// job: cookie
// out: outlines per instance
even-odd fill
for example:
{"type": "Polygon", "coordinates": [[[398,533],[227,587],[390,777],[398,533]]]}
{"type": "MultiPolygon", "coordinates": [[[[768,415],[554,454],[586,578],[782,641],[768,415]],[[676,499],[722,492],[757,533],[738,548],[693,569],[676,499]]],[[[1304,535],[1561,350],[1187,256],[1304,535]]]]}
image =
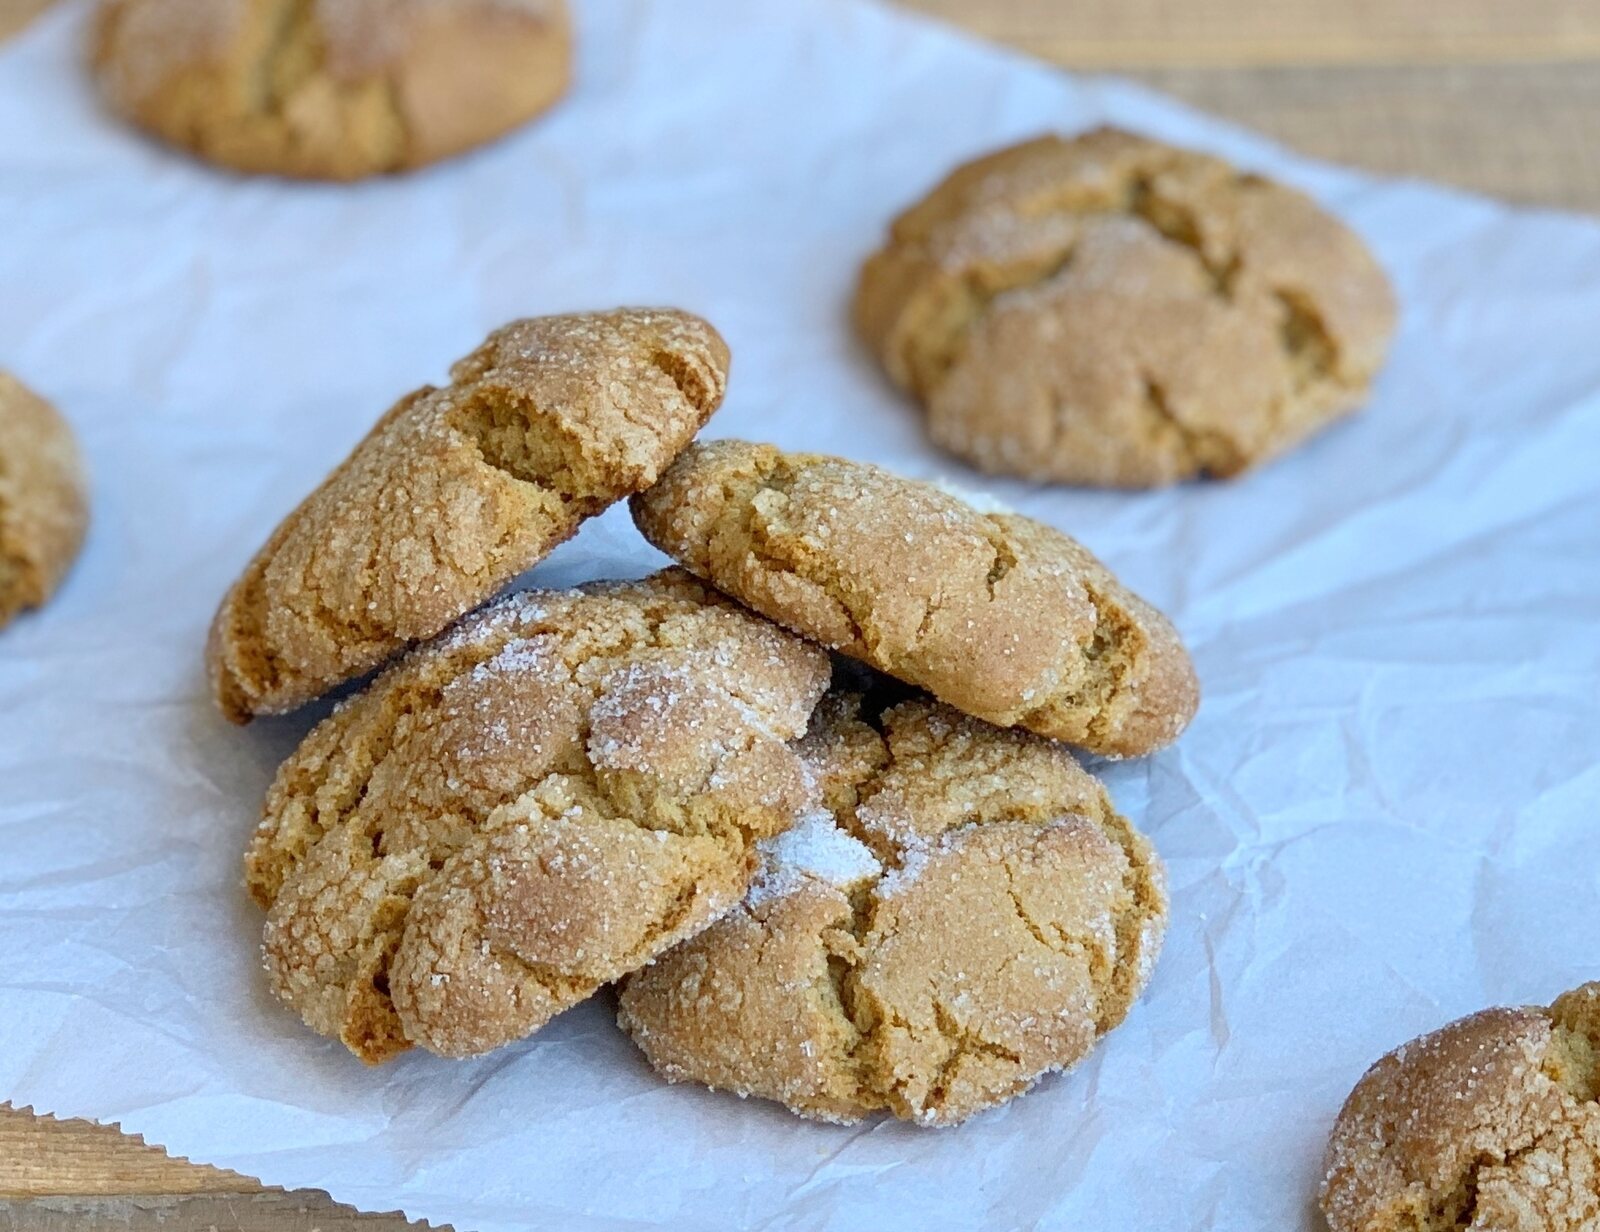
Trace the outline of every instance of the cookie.
{"type": "Polygon", "coordinates": [[[715,925],[628,978],[620,994],[619,1021],[664,1076],[779,1101],[806,1117],[846,1123],[881,1110],[926,1125],[949,1125],[1024,1092],[1045,1074],[1071,1067],[1123,1019],[1150,976],[1167,920],[1163,868],[1147,841],[1116,813],[1104,790],[1059,744],[990,726],[922,698],[901,702],[880,713],[836,692],[826,700],[802,745],[825,805],[764,846],[764,868],[746,900],[715,925]]]}
{"type": "Polygon", "coordinates": [[[865,264],[853,308],[859,330],[893,380],[922,401],[933,441],[986,472],[1075,484],[1146,488],[1202,475],[1232,476],[1287,449],[1364,402],[1394,330],[1396,305],[1383,273],[1359,238],[1303,194],[1217,160],[1108,128],[1070,140],[1048,135],[963,165],[893,224],[889,242],[865,264]]]}
{"type": "Polygon", "coordinates": [[[725,386],[729,353],[717,331],[699,318],[671,310],[624,310],[610,313],[529,319],[505,326],[452,369],[453,384],[443,389],[424,387],[393,406],[339,468],[280,525],[221,603],[207,648],[210,674],[218,706],[234,721],[289,710],[379,665],[409,643],[432,637],[573,535],[583,520],[652,483],[718,406],[725,386]]]}
{"type": "Polygon", "coordinates": [[[9,375],[0,371],[0,628],[24,609],[40,607],[54,594],[80,550],[88,522],[86,485],[78,450],[70,428],[53,407],[9,375]]]}
{"type": "Polygon", "coordinates": [[[104,0],[93,32],[91,66],[111,108],[150,133],[215,163],[241,171],[346,181],[414,168],[495,139],[550,107],[568,87],[571,56],[570,24],[564,0],[104,0]]]}
{"type": "Polygon", "coordinates": [[[415,1044],[446,1057],[479,1054],[533,1032],[552,1016],[707,925],[741,899],[755,869],[755,842],[791,825],[808,798],[803,764],[786,742],[799,737],[830,676],[824,653],[730,603],[678,570],[637,582],[515,594],[468,618],[438,641],[414,651],[314,730],[278,773],[246,860],[247,888],[267,913],[264,954],[272,988],[312,1026],[374,1063],[415,1044]]]}
{"type": "Polygon", "coordinates": [[[999,726],[1018,726],[1113,757],[1147,753],[1176,739],[1197,708],[1198,690],[1190,659],[1167,619],[1122,586],[1085,548],[1048,526],[1016,514],[980,512],[946,489],[903,479],[869,465],[725,439],[688,449],[655,486],[632,501],[635,522],[650,541],[698,575],[779,623],[932,693],[942,700],[999,726]]]}
{"type": "Polygon", "coordinates": [[[1333,1232],[1592,1232],[1600,1223],[1600,982],[1575,988],[1546,1008],[1496,1008],[1479,1012],[1406,1044],[1375,1064],[1356,1086],[1338,1117],[1330,1141],[1320,1203],[1333,1232]]]}

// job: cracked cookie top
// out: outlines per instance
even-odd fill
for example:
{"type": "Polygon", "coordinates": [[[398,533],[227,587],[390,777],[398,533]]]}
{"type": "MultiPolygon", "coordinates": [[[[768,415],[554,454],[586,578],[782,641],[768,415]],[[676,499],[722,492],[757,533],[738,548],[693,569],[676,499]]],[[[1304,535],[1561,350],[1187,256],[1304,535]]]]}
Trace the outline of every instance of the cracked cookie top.
{"type": "Polygon", "coordinates": [[[827,655],[701,586],[679,570],[637,582],[512,595],[468,618],[437,641],[414,651],[315,729],[278,773],[246,860],[247,887],[268,913],[263,951],[273,990],[312,1026],[374,1063],[415,1044],[448,1057],[480,1053],[529,1034],[555,1014],[709,924],[743,897],[755,868],[755,843],[791,825],[809,797],[802,761],[788,743],[800,735],[830,676],[827,655]]]}
{"type": "Polygon", "coordinates": [[[1072,140],[1048,135],[964,165],[894,222],[888,244],[865,265],[854,305],[857,326],[894,380],[922,400],[934,442],[991,473],[1093,485],[1146,487],[1201,475],[1230,476],[1280,452],[1362,402],[1386,351],[1396,321],[1393,296],[1379,267],[1358,237],[1301,193],[1213,159],[1108,128],[1072,140]]]}
{"type": "Polygon", "coordinates": [[[1470,1016],[1404,1045],[1375,1064],[1356,1086],[1339,1115],[1330,1140],[1320,1202],[1333,1232],[1588,1232],[1600,1223],[1600,985],[1592,982],[1563,995],[1550,1008],[1493,1008],[1470,1016]]]}
{"type": "Polygon", "coordinates": [[[626,495],[649,486],[721,403],[730,355],[712,326],[682,311],[635,309],[521,320],[502,328],[453,368],[451,386],[417,390],[390,410],[340,467],[280,525],[224,598],[213,625],[207,656],[217,704],[233,721],[289,710],[378,665],[407,644],[429,637],[492,595],[575,533],[580,524],[626,495]]]}
{"type": "Polygon", "coordinates": [[[1164,876],[1160,860],[1065,748],[1020,732],[997,729],[927,700],[913,699],[882,709],[837,691],[824,700],[801,746],[814,778],[819,804],[797,827],[764,845],[765,868],[743,903],[709,929],[628,978],[620,995],[619,1021],[664,1076],[780,1101],[802,1115],[845,1123],[880,1110],[924,1124],[952,1124],[1028,1090],[1042,1075],[1072,1066],[1124,1017],[1148,980],[1166,923],[1164,876]]]}
{"type": "Polygon", "coordinates": [[[570,71],[570,27],[564,0],[104,0],[95,29],[92,60],[103,94],[114,108],[154,134],[220,164],[244,171],[343,180],[416,167],[493,139],[544,110],[565,91],[570,71]]]}
{"type": "Polygon", "coordinates": [[[647,538],[690,570],[767,616],[824,644],[927,690],[947,703],[1001,726],[1018,726],[1113,757],[1145,754],[1174,740],[1195,712],[1199,695],[1191,661],[1168,620],[1124,587],[1084,547],[1049,526],[1018,515],[979,511],[947,489],[900,478],[874,466],[821,455],[783,453],[772,447],[722,439],[689,448],[653,488],[633,499],[634,519],[647,538]]]}
{"type": "Polygon", "coordinates": [[[42,606],[57,589],[80,549],[88,521],[86,486],[78,449],[70,428],[53,407],[5,372],[0,372],[0,628],[24,609],[42,606]]]}

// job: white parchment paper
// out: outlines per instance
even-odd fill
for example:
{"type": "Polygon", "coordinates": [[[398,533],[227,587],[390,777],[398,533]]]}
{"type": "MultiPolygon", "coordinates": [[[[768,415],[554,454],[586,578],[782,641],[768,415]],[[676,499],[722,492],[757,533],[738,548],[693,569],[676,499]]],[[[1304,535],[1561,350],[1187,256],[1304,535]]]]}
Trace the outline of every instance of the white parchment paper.
{"type": "MultiPolygon", "coordinates": [[[[486,151],[406,179],[339,188],[229,178],[145,143],[100,113],[78,62],[84,9],[71,3],[0,52],[0,362],[56,401],[80,430],[95,477],[89,548],[57,603],[0,635],[0,1097],[50,1113],[114,1121],[184,1155],[357,1204],[480,1229],[1286,1229],[1314,1227],[1311,1200],[1327,1125],[1357,1074],[1391,1045],[1486,1003],[1542,1001],[1600,971],[1595,949],[1600,762],[1600,225],[1316,166],[1128,85],[1070,78],[893,12],[843,0],[584,0],[579,86],[550,119],[486,151]],[[1119,804],[1156,840],[1173,874],[1173,929],[1148,997],[1080,1069],[956,1131],[809,1125],[772,1106],[658,1082],[596,999],[524,1044],[464,1065],[413,1055],[369,1071],[270,1001],[257,973],[258,918],[239,890],[239,855],[274,767],[316,715],[230,729],[203,700],[201,641],[218,595],[269,530],[395,399],[514,316],[623,303],[676,303],[720,325],[736,352],[729,400],[711,431],[848,454],[973,485],[1076,534],[1179,622],[1198,660],[1207,700],[1181,745],[1106,773],[1119,804]],[[1015,137],[1109,120],[1210,149],[1308,188],[1370,239],[1405,304],[1396,350],[1368,413],[1245,481],[1135,496],[984,483],[926,447],[913,411],[888,390],[849,336],[843,308],[857,268],[892,214],[957,161],[1015,137]]],[[[534,574],[539,582],[637,574],[657,561],[616,509],[534,574]]]]}

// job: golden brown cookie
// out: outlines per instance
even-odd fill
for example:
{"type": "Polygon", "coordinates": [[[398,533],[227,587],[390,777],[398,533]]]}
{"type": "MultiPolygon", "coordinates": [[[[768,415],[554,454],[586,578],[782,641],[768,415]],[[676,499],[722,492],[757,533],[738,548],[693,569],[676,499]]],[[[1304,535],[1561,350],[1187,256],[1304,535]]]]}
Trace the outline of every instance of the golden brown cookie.
{"type": "Polygon", "coordinates": [[[742,898],[755,867],[755,842],[790,826],[808,798],[803,766],[787,742],[801,735],[830,675],[825,654],[737,607],[678,570],[637,582],[512,595],[472,616],[437,641],[414,651],[315,729],[279,772],[246,861],[248,889],[268,912],[264,951],[273,990],[318,1031],[340,1039],[365,1061],[378,1062],[414,1044],[447,1056],[475,1055],[529,1034],[555,1014],[704,927],[742,898]]]}
{"type": "Polygon", "coordinates": [[[636,523],[649,540],[698,575],[779,623],[922,688],[962,710],[1001,726],[1019,726],[1111,756],[1145,754],[1176,739],[1196,710],[1199,692],[1188,655],[1167,619],[1124,587],[1081,545],[1044,524],[1017,515],[980,512],[946,489],[900,478],[873,466],[820,455],[782,453],[773,447],[726,440],[693,446],[632,506],[636,523]]]}
{"type": "Polygon", "coordinates": [[[1147,488],[1203,474],[1228,477],[1281,452],[1364,401],[1395,327],[1395,302],[1383,274],[1360,239],[1306,196],[1213,158],[1107,128],[1071,140],[1049,135],[963,165],[893,224],[889,243],[865,265],[854,306],[858,328],[894,381],[921,399],[934,442],[985,471],[1080,484],[1147,488]]]}
{"type": "Polygon", "coordinates": [[[497,138],[549,107],[566,90],[571,67],[570,25],[564,0],[104,0],[93,35],[92,64],[104,96],[116,111],[164,140],[236,170],[344,181],[418,167],[497,138]]]}
{"type": "Polygon", "coordinates": [[[453,367],[450,387],[420,389],[394,406],[339,468],[280,525],[224,599],[212,629],[207,661],[219,706],[234,721],[289,710],[378,665],[408,643],[431,637],[573,536],[582,521],[652,482],[721,403],[729,355],[718,332],[698,317],[671,310],[623,310],[518,321],[497,331],[479,349],[453,367]]]}
{"type": "Polygon", "coordinates": [[[997,729],[924,699],[862,717],[859,698],[835,693],[826,699],[802,745],[826,806],[764,846],[765,868],[743,904],[707,930],[628,978],[620,996],[619,1020],[665,1077],[779,1100],[804,1116],[849,1122],[881,1109],[923,1124],[950,1124],[1023,1093],[1045,1074],[1071,1067],[1123,1019],[1149,978],[1165,926],[1166,906],[1160,860],[1064,748],[1024,733],[997,729]]]}
{"type": "Polygon", "coordinates": [[[6,373],[0,372],[0,628],[22,610],[43,605],[59,586],[81,547],[88,519],[86,486],[79,453],[70,428],[53,407],[6,373]]]}
{"type": "Polygon", "coordinates": [[[1485,1009],[1402,1046],[1372,1067],[1356,1086],[1337,1119],[1330,1142],[1321,1202],[1332,1232],[1593,1232],[1600,1222],[1600,983],[1589,983],[1562,996],[1550,1008],[1485,1009]]]}

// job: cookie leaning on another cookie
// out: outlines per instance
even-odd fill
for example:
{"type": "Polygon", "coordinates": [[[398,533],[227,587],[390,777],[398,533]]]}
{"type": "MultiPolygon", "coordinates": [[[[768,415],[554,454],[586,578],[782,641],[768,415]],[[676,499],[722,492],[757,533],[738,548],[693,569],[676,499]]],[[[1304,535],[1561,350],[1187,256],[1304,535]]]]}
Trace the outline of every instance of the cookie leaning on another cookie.
{"type": "Polygon", "coordinates": [[[1330,1139],[1321,1204],[1332,1232],[1590,1232],[1600,1225],[1600,996],[1600,983],[1588,983],[1564,995],[1549,1008],[1485,1009],[1405,1045],[1376,1063],[1356,1086],[1339,1115],[1330,1139]]]}
{"type": "Polygon", "coordinates": [[[61,583],[81,547],[88,521],[86,486],[80,456],[70,428],[53,407],[8,374],[0,373],[0,628],[7,624],[19,611],[44,605],[61,583]]]}
{"type": "Polygon", "coordinates": [[[894,223],[888,244],[865,265],[855,302],[856,325],[894,380],[922,400],[934,442],[989,472],[1082,484],[1146,487],[1200,475],[1230,476],[1283,451],[1364,401],[1394,329],[1395,303],[1382,272],[1358,237],[1302,194],[1204,155],[1106,128],[1074,139],[1043,137],[963,165],[894,223]]]}
{"type": "Polygon", "coordinates": [[[1072,1066],[1123,1019],[1150,976],[1166,921],[1162,867],[1153,851],[1063,747],[1026,734],[994,728],[922,699],[861,717],[860,698],[831,694],[801,744],[828,806],[765,846],[767,868],[743,904],[703,933],[626,979],[618,1019],[665,1076],[778,1100],[803,1115],[848,1122],[882,1109],[925,1124],[952,1124],[1025,1091],[1046,1073],[1072,1066]]]}
{"type": "Polygon", "coordinates": [[[755,867],[754,843],[791,825],[808,797],[803,766],[786,742],[800,736],[830,676],[826,654],[721,598],[678,570],[637,582],[512,595],[466,619],[438,641],[415,650],[315,729],[279,772],[246,862],[250,892],[268,912],[264,951],[274,991],[313,1026],[373,1063],[415,1044],[450,1057],[477,1054],[529,1034],[555,1014],[709,924],[743,896],[755,867]]]}
{"type": "Polygon", "coordinates": [[[219,706],[234,721],[290,710],[379,665],[406,644],[432,636],[492,595],[575,533],[581,522],[652,482],[714,412],[724,393],[729,356],[720,334],[698,317],[671,310],[624,310],[523,320],[506,326],[452,368],[453,383],[444,389],[422,388],[393,407],[338,469],[281,524],[226,596],[213,624],[207,659],[219,706]]]}
{"type": "Polygon", "coordinates": [[[900,478],[870,465],[815,454],[785,454],[770,446],[726,440],[692,446],[653,488],[633,499],[634,518],[645,537],[693,572],[775,621],[930,692],[960,709],[1001,726],[1018,726],[1110,756],[1145,754],[1176,739],[1197,708],[1198,690],[1190,659],[1168,620],[1124,587],[1081,544],[1043,524],[1018,515],[980,512],[944,489],[900,478]]]}
{"type": "Polygon", "coordinates": [[[104,0],[93,35],[92,65],[104,97],[117,111],[152,133],[212,161],[242,171],[342,180],[413,168],[497,138],[550,106],[566,89],[570,71],[570,27],[564,0],[104,0]]]}

